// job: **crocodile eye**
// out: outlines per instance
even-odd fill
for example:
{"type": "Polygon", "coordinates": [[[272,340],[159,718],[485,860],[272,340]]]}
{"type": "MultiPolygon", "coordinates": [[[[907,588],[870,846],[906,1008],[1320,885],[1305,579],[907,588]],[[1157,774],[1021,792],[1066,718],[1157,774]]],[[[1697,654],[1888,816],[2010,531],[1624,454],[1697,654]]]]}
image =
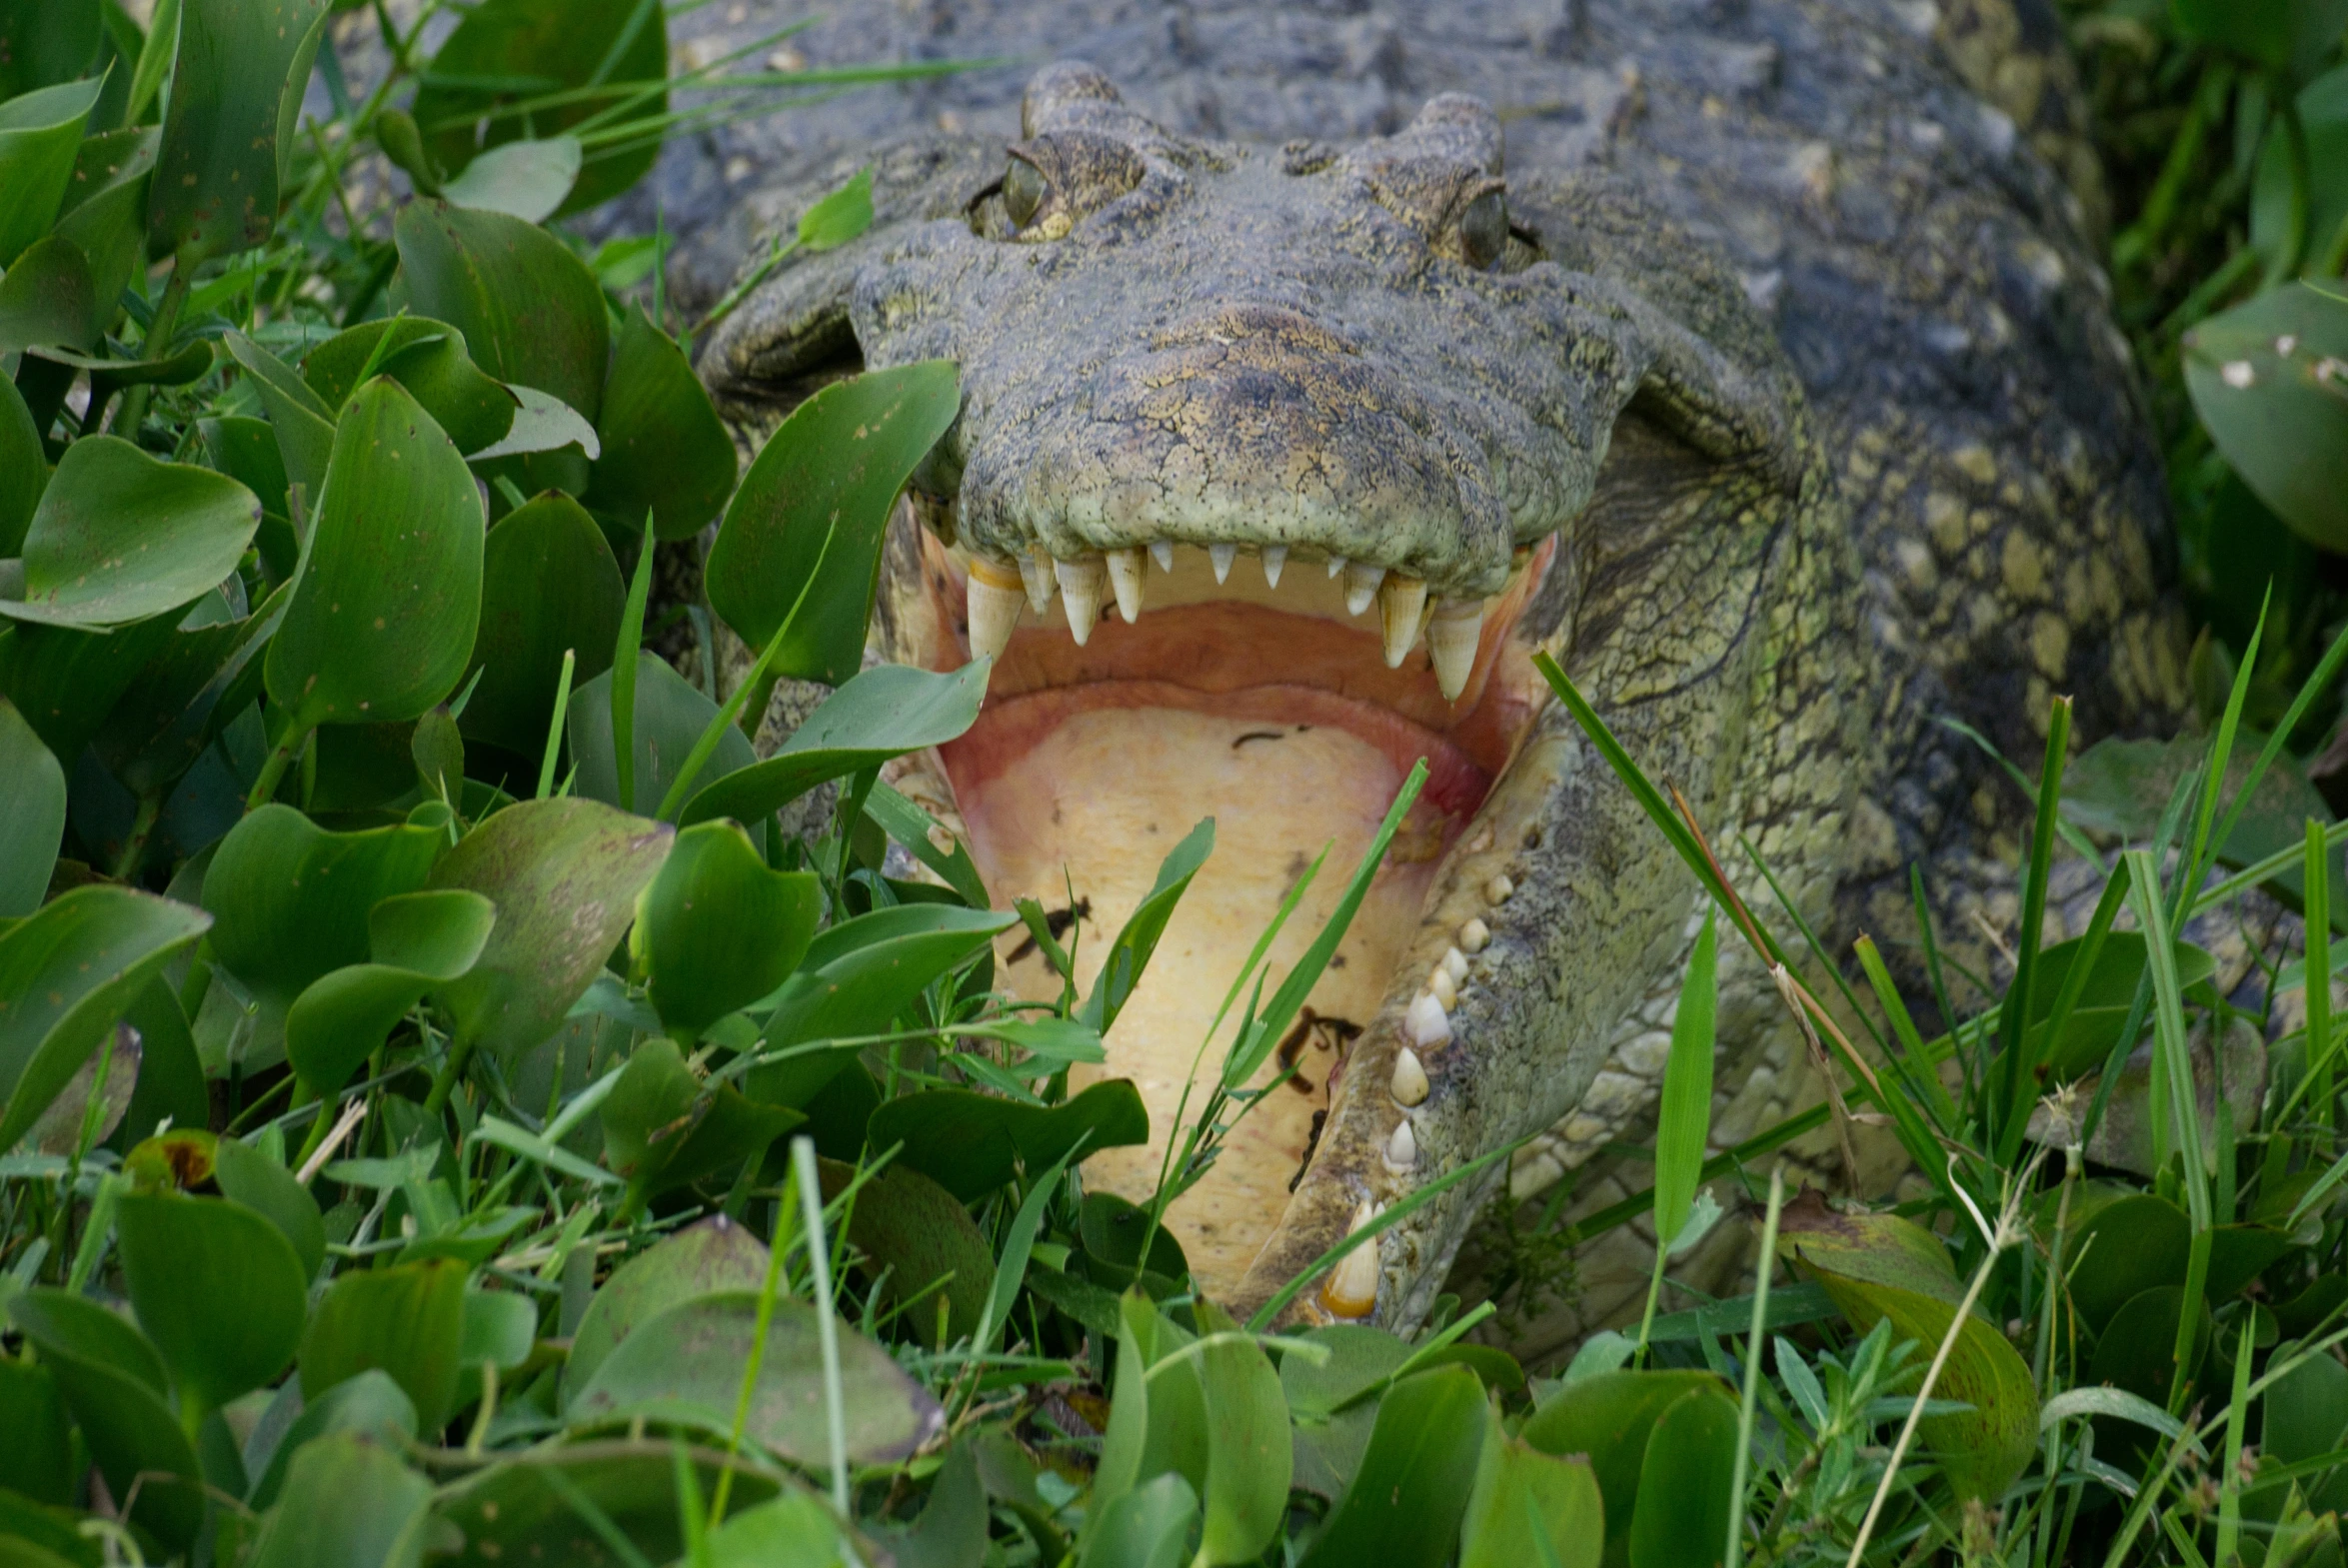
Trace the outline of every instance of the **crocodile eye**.
{"type": "Polygon", "coordinates": [[[1015,156],[1009,160],[1002,186],[1002,194],[1006,212],[1016,227],[1024,228],[1034,219],[1049,189],[1043,173],[1033,164],[1015,156]]]}
{"type": "Polygon", "coordinates": [[[1503,194],[1495,189],[1480,193],[1468,203],[1458,223],[1463,257],[1468,265],[1480,270],[1492,266],[1504,252],[1508,237],[1508,224],[1503,194]]]}

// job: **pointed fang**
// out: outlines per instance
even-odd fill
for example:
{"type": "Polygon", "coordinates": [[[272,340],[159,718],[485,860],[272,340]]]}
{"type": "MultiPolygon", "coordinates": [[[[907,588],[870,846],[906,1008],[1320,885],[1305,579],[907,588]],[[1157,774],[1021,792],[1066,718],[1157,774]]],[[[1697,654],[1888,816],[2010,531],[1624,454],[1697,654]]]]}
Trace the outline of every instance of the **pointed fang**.
{"type": "MultiPolygon", "coordinates": [[[[1346,1319],[1358,1319],[1366,1316],[1374,1309],[1378,1279],[1378,1243],[1373,1239],[1359,1244],[1335,1264],[1320,1290],[1321,1305],[1333,1315],[1346,1319]]],[[[1358,1206],[1348,1232],[1359,1232],[1377,1216],[1377,1209],[1365,1202],[1358,1206]]]]}
{"type": "Polygon", "coordinates": [[[1283,545],[1264,546],[1261,553],[1261,562],[1267,586],[1276,589],[1280,579],[1288,553],[1287,547],[1283,545]]]}
{"type": "Polygon", "coordinates": [[[1349,563],[1345,570],[1346,608],[1349,615],[1358,617],[1367,611],[1376,597],[1385,577],[1385,569],[1367,564],[1349,563]]]}
{"type": "Polygon", "coordinates": [[[1341,576],[1347,568],[1347,560],[1340,556],[1329,556],[1326,561],[1326,573],[1328,578],[1333,580],[1341,576]]]}
{"type": "Polygon", "coordinates": [[[1130,549],[1107,551],[1106,558],[1107,571],[1121,618],[1129,625],[1138,622],[1144,604],[1144,570],[1141,550],[1130,549]]]}
{"type": "Polygon", "coordinates": [[[1399,668],[1416,642],[1427,599],[1426,587],[1423,581],[1395,574],[1385,581],[1378,595],[1385,664],[1390,669],[1399,668]]]}
{"type": "Polygon", "coordinates": [[[1483,600],[1446,600],[1437,603],[1427,621],[1426,638],[1437,684],[1445,701],[1457,701],[1468,683],[1476,662],[1485,610],[1483,600]]]}
{"type": "Polygon", "coordinates": [[[1174,548],[1173,542],[1165,540],[1151,542],[1149,548],[1152,558],[1162,572],[1170,573],[1174,570],[1174,548]]]}
{"type": "Polygon", "coordinates": [[[1019,558],[1019,571],[1025,585],[1028,602],[1037,615],[1042,616],[1048,609],[1055,590],[1050,557],[1039,550],[1019,558]]]}
{"type": "Polygon", "coordinates": [[[1099,619],[1107,573],[1100,555],[1090,555],[1074,561],[1055,561],[1055,573],[1059,582],[1072,636],[1079,647],[1086,645],[1099,619]]]}
{"type": "Polygon", "coordinates": [[[1236,546],[1228,543],[1209,545],[1208,551],[1214,576],[1218,586],[1226,581],[1235,558],[1236,546]]]}
{"type": "Polygon", "coordinates": [[[1008,646],[1025,604],[1020,575],[1010,563],[974,557],[968,572],[968,630],[972,656],[999,657],[1008,646]]]}

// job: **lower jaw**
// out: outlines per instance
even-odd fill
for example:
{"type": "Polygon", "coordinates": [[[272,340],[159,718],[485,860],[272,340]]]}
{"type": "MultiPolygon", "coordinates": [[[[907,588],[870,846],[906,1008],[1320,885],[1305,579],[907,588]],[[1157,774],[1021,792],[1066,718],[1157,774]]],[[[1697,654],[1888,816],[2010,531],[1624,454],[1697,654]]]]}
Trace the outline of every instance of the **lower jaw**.
{"type": "MultiPolygon", "coordinates": [[[[934,760],[953,806],[996,903],[1034,896],[1048,911],[1077,910],[1066,932],[1080,994],[1090,991],[1110,941],[1153,887],[1161,859],[1203,817],[1215,818],[1214,850],[1185,893],[1142,981],[1107,1035],[1107,1066],[1076,1069],[1072,1089],[1103,1077],[1133,1078],[1151,1114],[1151,1144],[1105,1151],[1086,1160],[1088,1184],[1140,1202],[1156,1191],[1187,1084],[1186,1120],[1195,1121],[1248,1000],[1230,989],[1293,884],[1326,849],[1320,868],[1268,952],[1267,995],[1324,926],[1414,763],[1424,756],[1429,776],[1306,1005],[1309,1017],[1249,1086],[1295,1071],[1236,1122],[1212,1167],[1168,1215],[1195,1274],[1208,1293],[1228,1293],[1276,1226],[1343,1069],[1344,1044],[1397,989],[1418,990],[1427,976],[1395,972],[1418,939],[1423,907],[1448,852],[1464,836],[1534,712],[1537,681],[1512,633],[1528,584],[1489,626],[1473,682],[1455,708],[1435,694],[1423,650],[1387,673],[1371,632],[1228,605],[1191,605],[1146,614],[1138,626],[1103,625],[1081,652],[1061,627],[1023,627],[1001,661],[980,723],[934,760]]],[[[1057,998],[1062,982],[1017,928],[998,950],[1003,987],[1026,1000],[1057,998]]],[[[960,663],[951,618],[926,628],[930,664],[960,663]]]]}

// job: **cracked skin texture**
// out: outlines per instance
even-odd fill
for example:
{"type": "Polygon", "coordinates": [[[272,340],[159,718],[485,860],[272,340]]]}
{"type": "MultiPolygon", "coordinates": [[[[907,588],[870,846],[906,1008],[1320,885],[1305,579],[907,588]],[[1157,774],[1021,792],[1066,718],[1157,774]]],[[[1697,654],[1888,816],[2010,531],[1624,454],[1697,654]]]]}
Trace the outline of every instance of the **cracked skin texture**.
{"type": "MultiPolygon", "coordinates": [[[[1060,554],[1148,541],[1279,543],[1407,568],[1438,593],[1497,590],[1516,547],[1554,533],[1559,549],[1518,635],[1552,650],[1649,772],[1675,781],[1723,846],[1748,836],[1831,951],[1867,928],[1895,955],[1914,939],[1905,867],[1924,863],[1949,934],[2013,916],[1992,861],[2010,842],[2017,800],[1935,717],[1952,714],[2027,756],[2055,693],[2073,695],[2080,740],[2173,723],[2183,664],[2156,461],[2092,247],[2102,206],[2059,33],[2039,0],[1483,0],[1407,9],[976,1],[841,13],[793,39],[810,61],[1083,55],[1101,69],[990,70],[873,91],[713,137],[661,182],[688,292],[713,297],[752,248],[861,163],[875,165],[876,227],[858,244],[781,268],[705,346],[701,368],[733,418],[752,431],[855,365],[958,359],[965,413],[916,487],[933,527],[1001,555],[1038,540],[1060,554]],[[1000,187],[1014,143],[1048,188],[1027,227],[1011,224],[1000,187]],[[1495,254],[1469,208],[1502,188],[1509,230],[1495,254]]],[[[1529,1133],[1547,1176],[1577,1167],[1647,1113],[1655,1026],[1687,940],[1693,884],[1560,711],[1538,717],[1473,830],[1440,868],[1400,976],[1420,975],[1467,917],[1490,926],[1414,1119],[1420,1160],[1398,1175],[1378,1155],[1400,1112],[1384,1091],[1413,981],[1399,979],[1357,1043],[1317,1152],[1271,1242],[1234,1295],[1251,1305],[1341,1233],[1356,1210],[1529,1133]]],[[[1746,1134],[1816,1095],[1763,974],[1724,945],[1717,1140],[1746,1134]]],[[[1453,1188],[1380,1239],[1377,1319],[1406,1324],[1424,1314],[1491,1186],[1453,1188]]],[[[1546,1327],[1553,1340],[1602,1321],[1608,1303],[1582,1299],[1546,1327]]],[[[919,549],[901,534],[891,552],[893,591],[918,579],[919,549]]],[[[761,4],[731,34],[797,19],[794,5],[761,4]]],[[[902,654],[913,637],[885,591],[881,633],[902,654]]]]}

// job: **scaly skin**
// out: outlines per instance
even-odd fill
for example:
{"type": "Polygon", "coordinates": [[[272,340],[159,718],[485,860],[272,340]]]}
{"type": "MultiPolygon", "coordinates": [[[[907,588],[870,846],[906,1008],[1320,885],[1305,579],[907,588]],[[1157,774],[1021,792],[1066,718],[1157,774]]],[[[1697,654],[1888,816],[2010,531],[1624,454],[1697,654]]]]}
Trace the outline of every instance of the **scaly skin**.
{"type": "MultiPolygon", "coordinates": [[[[1806,0],[1474,2],[1395,16],[1057,2],[852,16],[794,39],[816,66],[898,55],[1084,54],[1114,77],[1063,65],[1034,77],[1020,127],[1004,70],[867,93],[751,131],[667,182],[668,214],[692,235],[682,265],[706,299],[766,224],[788,225],[853,166],[875,163],[878,222],[859,244],[779,270],[705,346],[702,370],[739,420],[756,427],[843,369],[947,356],[963,366],[965,414],[918,485],[933,526],[991,554],[1243,539],[1405,566],[1439,593],[1497,589],[1514,548],[1555,531],[1560,549],[1521,633],[1553,651],[1650,774],[1677,783],[1725,851],[1747,835],[1833,952],[1868,927],[1890,948],[1909,936],[1904,867],[1927,861],[1951,919],[2001,907],[1987,864],[2011,829],[2012,796],[1932,716],[1953,712],[2027,757],[2055,692],[2076,696],[2080,739],[2170,721],[2182,681],[2157,472],[2086,232],[2097,211],[2067,68],[2037,4],[1806,0]],[[1018,233],[993,189],[1014,140],[1052,180],[1050,202],[1018,233]],[[1474,195],[1503,180],[1513,234],[1495,267],[1477,268],[1461,222],[1474,195]],[[731,165],[772,182],[745,200],[709,177],[731,165]]],[[[1260,1301],[1373,1203],[1554,1123],[1519,1165],[1519,1190],[1584,1162],[1649,1103],[1694,885],[1560,711],[1545,712],[1437,884],[1387,1003],[1356,1043],[1316,1156],[1238,1303],[1260,1301]],[[1413,1119],[1420,1159],[1398,1173],[1379,1154],[1402,1111],[1386,1090],[1415,980],[1473,918],[1489,928],[1413,1119]]],[[[1755,964],[1724,946],[1719,1136],[1802,1101],[1794,1038],[1755,964]]],[[[1454,1188],[1381,1239],[1377,1318],[1408,1324],[1429,1304],[1488,1186],[1454,1188]]],[[[900,542],[891,573],[910,598],[919,553],[900,542]]],[[[884,638],[912,636],[885,603],[884,638]]]]}

